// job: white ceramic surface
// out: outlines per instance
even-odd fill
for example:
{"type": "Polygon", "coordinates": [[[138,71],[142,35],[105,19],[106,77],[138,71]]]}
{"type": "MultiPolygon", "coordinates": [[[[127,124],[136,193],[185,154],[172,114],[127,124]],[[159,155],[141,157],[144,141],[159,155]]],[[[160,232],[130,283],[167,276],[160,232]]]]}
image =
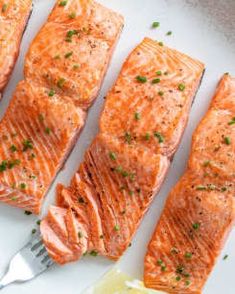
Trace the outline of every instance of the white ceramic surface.
{"type": "MultiPolygon", "coordinates": [[[[110,67],[100,94],[98,98],[90,111],[86,126],[63,170],[57,178],[45,202],[44,213],[49,203],[53,202],[55,186],[59,181],[67,185],[83,157],[84,152],[97,132],[97,122],[103,103],[103,97],[115,80],[126,56],[145,36],[149,36],[203,61],[207,69],[199,92],[193,105],[189,123],[180,146],[163,187],[153,203],[134,239],[131,246],[120,261],[119,265],[122,269],[138,278],[142,278],[143,268],[143,260],[147,244],[153,231],[168,193],[172,187],[183,173],[188,156],[192,132],[206,111],[219,79],[224,72],[229,72],[235,76],[235,0],[98,0],[103,4],[120,12],[125,16],[125,28],[117,47],[110,67]],[[160,21],[160,28],[154,30],[150,28],[153,21],[160,21]],[[166,32],[170,30],[173,32],[172,36],[166,36],[166,32]]],[[[33,281],[20,285],[13,285],[2,292],[6,294],[49,294],[53,293],[80,294],[82,290],[99,278],[113,263],[101,257],[87,257],[79,262],[61,267],[53,268],[33,281]]],[[[10,258],[25,242],[30,237],[31,229],[35,227],[36,217],[24,215],[23,211],[0,204],[0,274],[3,273],[10,258]]],[[[0,113],[3,114],[7,106],[18,81],[22,79],[22,72],[25,54],[31,41],[45,21],[50,10],[54,3],[54,0],[34,0],[34,10],[24,37],[18,62],[0,105],[0,113]]],[[[235,233],[233,230],[207,284],[204,291],[205,294],[235,294],[234,268],[235,264],[235,233]],[[225,262],[222,258],[226,254],[230,255],[225,262]]]]}

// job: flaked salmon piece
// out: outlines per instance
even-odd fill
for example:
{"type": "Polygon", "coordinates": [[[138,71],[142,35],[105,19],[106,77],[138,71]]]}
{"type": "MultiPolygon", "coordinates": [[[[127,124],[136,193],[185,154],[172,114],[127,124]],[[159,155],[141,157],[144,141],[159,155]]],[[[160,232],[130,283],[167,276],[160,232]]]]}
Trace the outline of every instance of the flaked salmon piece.
{"type": "MultiPolygon", "coordinates": [[[[70,0],[61,5],[61,1],[57,1],[55,7],[46,23],[34,40],[26,57],[25,68],[25,80],[19,83],[8,109],[0,125],[0,201],[25,209],[37,214],[40,212],[42,201],[57,173],[63,165],[65,160],[72,148],[85,122],[87,109],[98,94],[116,43],[123,27],[123,18],[118,14],[92,1],[70,0]],[[57,19],[59,13],[63,16],[61,20],[57,19]]],[[[24,0],[22,6],[22,11],[26,9],[28,1],[24,0]]],[[[15,7],[10,5],[9,11],[15,7]]]]}
{"type": "MultiPolygon", "coordinates": [[[[85,158],[72,180],[68,188],[59,185],[57,192],[57,205],[63,209],[72,210],[79,224],[83,225],[88,239],[86,250],[93,255],[100,254],[114,260],[118,259],[127,248],[154,196],[159,190],[165,178],[170,165],[170,161],[178,145],[187,122],[189,109],[202,77],[204,69],[203,64],[183,54],[171,49],[163,47],[159,43],[146,38],[130,55],[124,65],[117,81],[113,88],[107,95],[104,109],[100,121],[100,132],[95,139],[86,153],[85,158]]],[[[57,263],[66,263],[68,259],[60,254],[51,256],[57,263]]],[[[52,227],[47,216],[42,223],[52,227]]],[[[51,245],[45,242],[49,255],[51,248],[57,244],[51,245]]],[[[43,239],[48,232],[41,230],[43,239]]],[[[76,250],[74,250],[74,260],[76,260],[76,250]]]]}
{"type": "Polygon", "coordinates": [[[80,109],[75,107],[73,103],[63,100],[57,94],[50,98],[48,96],[48,89],[42,88],[37,88],[25,81],[21,81],[18,85],[13,98],[5,115],[0,124],[0,136],[1,140],[0,149],[0,183],[1,189],[0,196],[0,200],[9,204],[29,210],[39,214],[43,198],[56,174],[62,165],[78,134],[78,130],[84,125],[85,113],[80,109]]]}
{"type": "Polygon", "coordinates": [[[20,45],[23,33],[26,27],[32,8],[32,0],[0,0],[0,98],[5,87],[8,81],[15,64],[18,57],[20,45]]]}
{"type": "Polygon", "coordinates": [[[99,90],[110,59],[123,25],[123,18],[116,13],[92,1],[71,0],[63,7],[59,6],[59,1],[48,20],[35,39],[31,46],[26,58],[25,73],[26,78],[31,80],[38,85],[46,86],[62,96],[68,96],[78,106],[84,109],[88,108],[97,95],[99,90]],[[69,17],[72,12],[74,18],[69,17]]]}
{"type": "Polygon", "coordinates": [[[207,113],[194,133],[193,138],[191,154],[186,172],[170,194],[153,236],[149,244],[145,260],[145,268],[144,279],[147,287],[165,291],[169,293],[188,293],[197,294],[201,293],[203,287],[220,253],[227,236],[235,221],[235,204],[234,200],[235,182],[235,99],[235,79],[225,74],[219,85],[215,96],[207,113]]]}

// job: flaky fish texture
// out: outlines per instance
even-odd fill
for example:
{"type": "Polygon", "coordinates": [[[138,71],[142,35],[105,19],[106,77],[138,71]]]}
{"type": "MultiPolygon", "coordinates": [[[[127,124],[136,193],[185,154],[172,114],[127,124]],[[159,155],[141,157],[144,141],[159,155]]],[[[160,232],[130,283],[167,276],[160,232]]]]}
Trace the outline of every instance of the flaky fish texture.
{"type": "Polygon", "coordinates": [[[75,0],[67,1],[57,1],[54,8],[47,21],[32,43],[26,57],[24,73],[26,79],[19,83],[10,104],[0,125],[0,201],[19,207],[37,214],[40,212],[42,201],[53,180],[73,146],[79,133],[85,122],[87,110],[96,97],[100,88],[115,46],[123,27],[123,17],[93,1],[75,0]]]}
{"type": "Polygon", "coordinates": [[[171,191],[149,246],[145,259],[144,279],[146,286],[152,288],[176,294],[200,294],[204,286],[228,235],[234,223],[235,217],[235,204],[234,200],[235,184],[235,79],[227,74],[222,78],[208,111],[193,135],[192,148],[187,170],[175,187],[171,191]]]}
{"type": "Polygon", "coordinates": [[[127,248],[154,196],[160,188],[169,168],[171,160],[178,146],[187,122],[191,105],[204,71],[204,65],[200,62],[150,39],[146,38],[141,44],[137,46],[127,59],[115,84],[107,96],[105,106],[100,121],[100,132],[87,151],[84,159],[68,188],[58,185],[57,205],[50,208],[48,216],[41,222],[41,231],[44,243],[51,257],[58,263],[62,264],[79,259],[86,251],[92,255],[100,254],[114,260],[118,259],[127,248]]]}

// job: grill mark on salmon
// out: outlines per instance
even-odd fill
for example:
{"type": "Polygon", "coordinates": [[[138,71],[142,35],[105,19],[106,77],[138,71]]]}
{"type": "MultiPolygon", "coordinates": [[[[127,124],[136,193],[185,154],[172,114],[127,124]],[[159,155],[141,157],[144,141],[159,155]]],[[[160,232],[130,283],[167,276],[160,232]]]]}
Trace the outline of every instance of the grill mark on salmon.
{"type": "Polygon", "coordinates": [[[93,255],[99,254],[114,260],[118,259],[128,247],[133,236],[150,204],[153,199],[154,194],[158,192],[170,166],[170,161],[177,148],[188,118],[191,103],[198,87],[204,70],[204,64],[177,51],[161,46],[153,40],[146,38],[128,57],[114,86],[107,95],[105,106],[100,121],[100,132],[95,139],[86,153],[84,160],[72,180],[69,188],[59,185],[57,191],[57,206],[62,210],[61,217],[65,219],[65,211],[70,211],[73,215],[73,219],[66,223],[68,236],[70,227],[75,225],[75,220],[81,225],[80,240],[85,236],[86,241],[76,248],[66,240],[55,229],[53,233],[59,238],[57,249],[56,238],[51,242],[49,238],[50,234],[48,229],[53,227],[48,215],[41,223],[41,231],[44,243],[51,257],[58,263],[62,264],[79,259],[85,251],[93,255]],[[61,246],[61,242],[75,254],[65,254],[57,251],[61,246]],[[157,83],[152,83],[152,79],[161,78],[157,83]],[[185,85],[184,89],[179,89],[180,84],[185,85]],[[148,131],[149,136],[145,137],[148,131]]]}
{"type": "Polygon", "coordinates": [[[0,99],[2,98],[2,94],[5,87],[9,79],[14,67],[18,57],[21,40],[31,14],[32,8],[32,0],[10,0],[6,1],[4,0],[0,0],[0,63],[1,67],[0,72],[0,99]]]}
{"type": "MultiPolygon", "coordinates": [[[[72,148],[85,122],[87,110],[98,94],[100,88],[115,46],[123,27],[123,17],[93,1],[73,0],[68,0],[65,6],[59,6],[61,1],[57,1],[55,6],[46,23],[42,28],[31,45],[26,57],[24,72],[25,80],[19,83],[4,117],[0,124],[0,200],[14,206],[23,208],[36,214],[40,213],[43,198],[72,148]]],[[[74,230],[80,226],[75,220],[73,231],[71,226],[69,238],[74,241],[74,230]]],[[[66,213],[67,221],[72,221],[73,215],[66,213]]]]}
{"type": "Polygon", "coordinates": [[[235,216],[234,187],[235,173],[235,140],[235,79],[226,74],[221,80],[207,113],[197,128],[193,136],[191,153],[186,171],[180,180],[170,193],[164,209],[149,245],[145,259],[145,266],[144,279],[147,287],[165,291],[169,293],[177,293],[184,294],[188,293],[197,294],[201,293],[204,286],[221,250],[229,232],[234,224],[235,216]],[[163,264],[165,268],[162,270],[163,264]]]}

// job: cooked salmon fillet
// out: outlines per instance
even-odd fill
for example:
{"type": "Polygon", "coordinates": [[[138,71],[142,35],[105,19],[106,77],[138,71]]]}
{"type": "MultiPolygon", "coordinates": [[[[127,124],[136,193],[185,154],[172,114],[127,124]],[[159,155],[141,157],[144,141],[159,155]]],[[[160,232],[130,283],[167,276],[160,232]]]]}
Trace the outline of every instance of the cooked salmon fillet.
{"type": "Polygon", "coordinates": [[[20,45],[23,33],[26,27],[32,8],[32,0],[0,0],[0,100],[2,96],[2,93],[8,81],[17,59],[19,52],[20,45]]]}
{"type": "Polygon", "coordinates": [[[235,217],[235,204],[234,200],[235,180],[235,78],[225,74],[220,82],[215,96],[207,113],[200,123],[193,136],[191,155],[188,163],[188,167],[184,175],[171,192],[150,243],[148,249],[145,260],[144,280],[147,287],[165,291],[169,293],[187,294],[200,294],[203,287],[220,253],[226,238],[234,223],[235,217]]]}
{"type": "Polygon", "coordinates": [[[154,196],[160,188],[170,165],[170,161],[178,146],[187,121],[191,104],[199,85],[204,69],[204,64],[175,50],[170,49],[150,39],[146,38],[130,55],[124,64],[118,79],[106,98],[105,106],[100,121],[100,132],[95,139],[86,153],[84,160],[68,188],[59,185],[57,191],[57,204],[50,208],[48,216],[41,222],[41,231],[44,243],[50,255],[57,263],[61,264],[78,259],[87,252],[93,255],[100,254],[116,261],[124,253],[154,196]]]}
{"type": "Polygon", "coordinates": [[[68,1],[58,1],[48,20],[34,40],[26,57],[25,66],[25,80],[19,83],[6,113],[0,124],[0,201],[19,207],[37,214],[40,212],[42,201],[54,178],[61,167],[74,144],[79,133],[85,122],[86,116],[86,111],[97,95],[100,88],[115,46],[123,26],[123,17],[93,1],[70,0],[68,1]]]}

